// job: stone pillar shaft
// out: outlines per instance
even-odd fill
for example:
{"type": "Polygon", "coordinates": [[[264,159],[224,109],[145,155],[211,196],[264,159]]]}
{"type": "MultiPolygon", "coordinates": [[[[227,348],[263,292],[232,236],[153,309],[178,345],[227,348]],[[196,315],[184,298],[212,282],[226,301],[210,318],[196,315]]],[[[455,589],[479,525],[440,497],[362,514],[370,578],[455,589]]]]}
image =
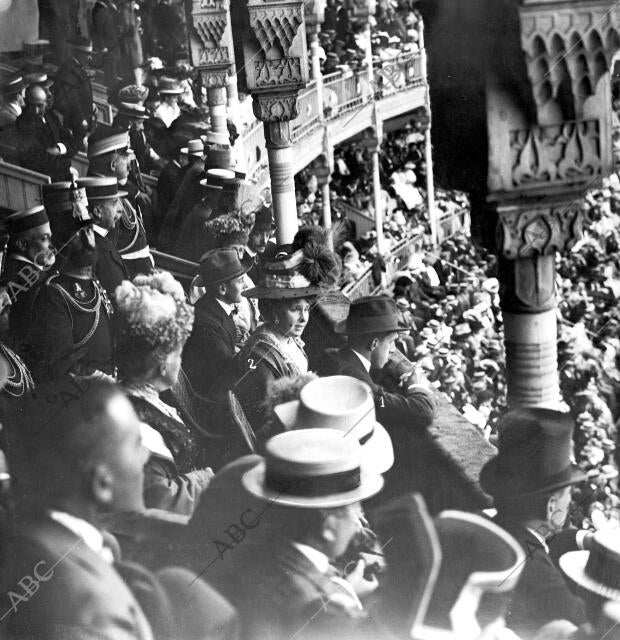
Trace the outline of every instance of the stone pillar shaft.
{"type": "Polygon", "coordinates": [[[505,337],[506,367],[508,390],[508,403],[510,407],[520,406],[557,408],[561,401],[557,361],[557,327],[556,312],[555,308],[541,313],[524,314],[503,312],[505,337]]]}
{"type": "Polygon", "coordinates": [[[276,237],[278,244],[291,243],[298,227],[294,177],[293,170],[293,152],[290,136],[290,125],[288,121],[272,123],[265,122],[264,126],[270,174],[273,210],[276,227],[276,237]]]}
{"type": "Polygon", "coordinates": [[[207,90],[207,98],[209,106],[211,129],[218,134],[222,134],[226,139],[226,144],[228,141],[228,133],[226,121],[227,117],[226,103],[227,101],[226,87],[209,87],[207,90]]]}

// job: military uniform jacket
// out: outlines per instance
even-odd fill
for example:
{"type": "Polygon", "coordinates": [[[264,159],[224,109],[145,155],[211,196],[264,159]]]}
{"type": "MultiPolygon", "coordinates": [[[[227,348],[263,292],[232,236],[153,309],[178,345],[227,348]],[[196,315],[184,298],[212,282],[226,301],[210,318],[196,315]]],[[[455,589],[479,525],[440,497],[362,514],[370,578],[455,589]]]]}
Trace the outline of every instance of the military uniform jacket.
{"type": "Polygon", "coordinates": [[[31,323],[33,303],[39,286],[50,275],[49,271],[45,271],[40,269],[26,257],[19,254],[10,254],[6,263],[2,279],[6,286],[12,304],[10,309],[9,320],[11,343],[18,352],[27,353],[30,348],[27,338],[31,323]]]}
{"type": "Polygon", "coordinates": [[[97,249],[97,260],[95,264],[95,274],[97,278],[106,291],[110,300],[114,300],[114,293],[117,287],[125,280],[129,278],[128,272],[125,263],[114,245],[107,237],[99,227],[95,226],[95,241],[97,249]]]}
{"type": "Polygon", "coordinates": [[[29,359],[36,380],[53,378],[71,371],[79,375],[86,375],[96,370],[112,373],[111,305],[101,285],[95,279],[80,279],[58,273],[53,275],[39,288],[33,307],[33,321],[29,339],[32,349],[29,359]]]}

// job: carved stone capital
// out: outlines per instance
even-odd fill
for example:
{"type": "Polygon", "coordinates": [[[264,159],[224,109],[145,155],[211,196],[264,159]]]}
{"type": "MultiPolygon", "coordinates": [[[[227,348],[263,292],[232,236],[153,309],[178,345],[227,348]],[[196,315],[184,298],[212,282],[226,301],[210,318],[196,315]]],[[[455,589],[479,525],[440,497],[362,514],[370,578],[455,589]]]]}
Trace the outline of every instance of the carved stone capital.
{"type": "Polygon", "coordinates": [[[293,120],[298,116],[296,92],[293,94],[273,94],[269,95],[261,94],[255,94],[253,98],[253,112],[258,119],[269,123],[278,123],[293,120]]]}
{"type": "Polygon", "coordinates": [[[501,305],[503,310],[516,313],[536,313],[552,309],[555,305],[555,257],[551,255],[532,258],[510,260],[500,257],[498,266],[499,273],[501,305]]]}
{"type": "Polygon", "coordinates": [[[295,0],[277,0],[267,3],[262,0],[247,0],[247,14],[236,16],[234,26],[238,39],[238,49],[242,49],[243,59],[237,61],[240,89],[254,96],[254,113],[259,119],[270,122],[292,119],[297,116],[294,96],[308,83],[309,74],[303,3],[295,0]]]}
{"type": "Polygon", "coordinates": [[[273,121],[265,124],[265,137],[267,149],[282,149],[291,146],[292,142],[291,137],[290,120],[284,120],[282,121],[273,121]]]}
{"type": "Polygon", "coordinates": [[[502,207],[498,212],[497,246],[500,255],[509,260],[514,260],[548,255],[569,250],[582,236],[583,215],[579,199],[566,205],[555,204],[524,209],[518,205],[511,207],[502,207]]]}
{"type": "Polygon", "coordinates": [[[227,105],[227,97],[226,84],[222,85],[208,86],[207,91],[207,96],[208,102],[210,106],[221,105],[227,105]]]}
{"type": "Polygon", "coordinates": [[[229,0],[191,0],[191,11],[188,5],[187,18],[191,59],[192,63],[201,73],[203,81],[207,87],[225,86],[227,73],[234,60],[234,54],[229,9],[229,0]]]}

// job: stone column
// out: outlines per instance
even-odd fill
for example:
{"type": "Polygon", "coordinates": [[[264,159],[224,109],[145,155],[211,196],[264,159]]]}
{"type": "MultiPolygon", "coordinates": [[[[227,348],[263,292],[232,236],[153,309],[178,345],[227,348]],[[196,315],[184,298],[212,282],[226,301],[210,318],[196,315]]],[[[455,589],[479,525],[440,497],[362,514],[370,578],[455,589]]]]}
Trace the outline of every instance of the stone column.
{"type": "Polygon", "coordinates": [[[237,44],[237,59],[238,79],[240,90],[253,95],[253,112],[264,124],[270,174],[277,243],[290,243],[298,227],[292,161],[292,147],[290,121],[297,117],[297,94],[308,83],[308,59],[304,23],[303,3],[297,0],[277,0],[271,3],[260,0],[248,0],[247,5],[240,5],[234,14],[233,27],[237,44]]]}
{"type": "Polygon", "coordinates": [[[509,406],[562,408],[557,358],[557,315],[555,289],[555,253],[569,250],[582,235],[582,216],[578,202],[529,203],[522,201],[512,205],[502,204],[497,211],[499,219],[498,240],[500,293],[505,335],[506,364],[509,406]]]}
{"type": "Polygon", "coordinates": [[[228,144],[229,138],[226,123],[226,113],[228,76],[234,55],[229,9],[230,0],[192,0],[191,5],[187,5],[187,20],[191,61],[193,65],[199,72],[203,86],[206,87],[210,115],[211,129],[220,136],[222,144],[228,144]]]}

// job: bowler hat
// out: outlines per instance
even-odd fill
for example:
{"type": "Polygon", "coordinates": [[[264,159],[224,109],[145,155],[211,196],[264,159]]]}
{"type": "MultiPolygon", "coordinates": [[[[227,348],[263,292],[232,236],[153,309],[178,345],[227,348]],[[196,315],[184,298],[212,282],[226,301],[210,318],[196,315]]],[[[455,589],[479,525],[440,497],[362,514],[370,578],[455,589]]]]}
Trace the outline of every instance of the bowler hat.
{"type": "Polygon", "coordinates": [[[290,431],[274,436],[265,444],[265,460],[244,474],[242,481],[246,489],[255,496],[280,505],[302,508],[335,508],[363,501],[379,492],[383,485],[383,479],[379,473],[369,471],[362,463],[363,456],[361,447],[355,438],[343,436],[342,431],[322,428],[290,431]]]}
{"type": "Polygon", "coordinates": [[[268,207],[262,207],[255,213],[255,220],[253,228],[256,229],[274,229],[275,227],[272,210],[268,207]]]}
{"type": "Polygon", "coordinates": [[[340,375],[320,378],[311,381],[302,388],[298,400],[288,402],[275,406],[274,412],[282,424],[289,430],[296,429],[323,428],[336,429],[360,442],[368,468],[383,474],[390,469],[394,462],[394,454],[391,439],[384,427],[376,421],[373,395],[369,385],[353,377],[340,375]]]}
{"type": "Polygon", "coordinates": [[[116,177],[84,177],[77,180],[77,185],[85,189],[87,198],[90,203],[101,200],[114,200],[128,195],[127,191],[119,191],[118,186],[118,181],[116,177]]]}
{"type": "Polygon", "coordinates": [[[595,533],[589,551],[572,551],[561,556],[559,562],[562,571],[577,585],[606,599],[615,600],[620,600],[620,539],[616,531],[600,531],[595,533]]]}
{"type": "Polygon", "coordinates": [[[502,416],[498,425],[499,437],[499,453],[484,465],[480,473],[480,484],[485,491],[495,497],[520,497],[554,491],[586,479],[587,475],[570,464],[573,422],[569,414],[545,408],[520,408],[509,411],[502,416]]]}
{"type": "Polygon", "coordinates": [[[399,320],[395,303],[393,299],[387,296],[369,296],[357,299],[351,303],[347,319],[337,324],[335,328],[335,333],[349,335],[386,333],[400,330],[399,320]]]}
{"type": "Polygon", "coordinates": [[[250,265],[243,265],[240,260],[236,249],[229,247],[212,250],[204,254],[201,258],[199,275],[196,281],[196,286],[204,286],[208,284],[217,284],[229,281],[240,276],[248,271],[250,265]]]}

